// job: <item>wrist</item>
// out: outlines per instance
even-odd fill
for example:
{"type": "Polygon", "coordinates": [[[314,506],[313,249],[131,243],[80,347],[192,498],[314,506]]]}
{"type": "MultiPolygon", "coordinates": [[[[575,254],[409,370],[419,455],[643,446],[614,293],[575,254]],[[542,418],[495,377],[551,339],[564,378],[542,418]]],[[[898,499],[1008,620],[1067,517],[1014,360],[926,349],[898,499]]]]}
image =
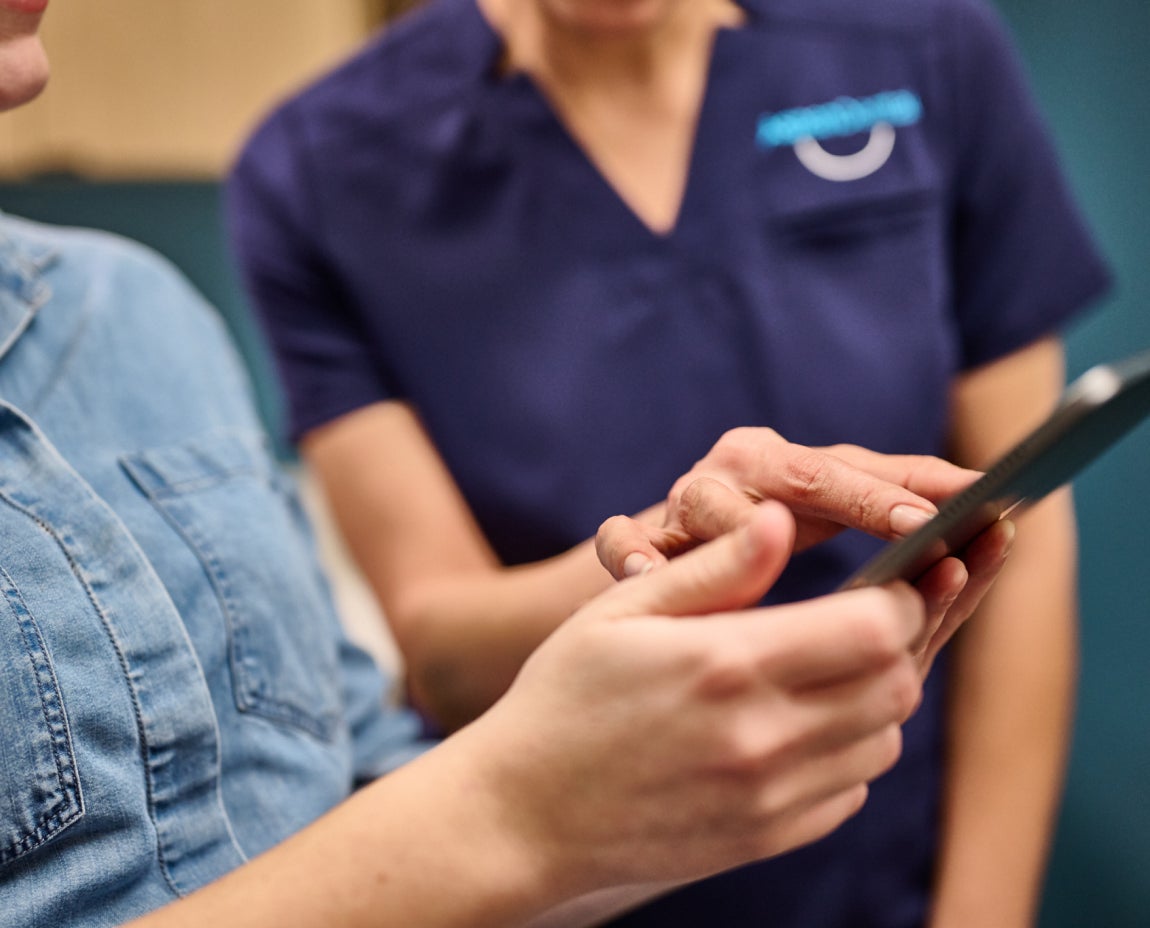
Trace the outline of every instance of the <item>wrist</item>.
{"type": "Polygon", "coordinates": [[[436,751],[437,768],[422,785],[438,794],[430,827],[437,832],[437,840],[428,844],[443,849],[444,884],[472,899],[463,905],[464,925],[471,926],[489,925],[504,928],[525,923],[581,892],[580,884],[572,878],[575,871],[559,843],[551,839],[546,822],[535,811],[538,797],[532,793],[531,786],[507,775],[507,767],[500,762],[517,746],[500,744],[490,736],[487,718],[456,733],[436,751]]]}

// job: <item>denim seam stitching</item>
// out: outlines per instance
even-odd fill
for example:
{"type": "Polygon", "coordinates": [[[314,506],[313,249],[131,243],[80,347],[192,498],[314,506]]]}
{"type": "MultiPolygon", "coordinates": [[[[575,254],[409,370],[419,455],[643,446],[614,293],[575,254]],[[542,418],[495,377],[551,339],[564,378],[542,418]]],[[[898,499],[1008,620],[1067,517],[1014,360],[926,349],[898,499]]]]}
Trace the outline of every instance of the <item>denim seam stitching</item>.
{"type": "Polygon", "coordinates": [[[76,764],[70,727],[59,686],[42,634],[16,584],[6,569],[0,566],[0,573],[6,584],[5,599],[16,620],[25,641],[25,648],[37,686],[41,709],[50,737],[57,780],[62,795],[59,801],[40,813],[38,826],[18,841],[0,851],[0,864],[7,863],[40,846],[75,822],[85,814],[84,798],[76,764]],[[56,708],[50,708],[49,703],[54,703],[56,708]]]}
{"type": "MultiPolygon", "coordinates": [[[[244,624],[239,617],[241,611],[231,590],[227,572],[216,555],[209,540],[192,526],[177,518],[163,502],[170,499],[178,499],[181,494],[158,495],[145,491],[174,530],[181,536],[200,562],[209,581],[215,590],[226,622],[230,630],[229,662],[236,685],[233,693],[237,706],[242,712],[259,714],[290,725],[324,741],[330,741],[332,737],[332,720],[315,717],[283,701],[259,696],[257,683],[244,668],[245,651],[243,641],[244,624]]],[[[124,462],[131,468],[132,462],[124,462]]]]}
{"type": "Polygon", "coordinates": [[[262,696],[259,691],[259,678],[247,672],[245,662],[249,653],[244,642],[245,625],[239,618],[241,611],[233,591],[229,576],[208,538],[190,526],[184,526],[180,529],[203,562],[216,587],[233,632],[232,641],[234,647],[233,670],[244,685],[244,693],[236,692],[237,701],[243,698],[245,704],[241,708],[245,711],[255,711],[284,721],[325,740],[330,740],[330,724],[319,718],[314,718],[292,705],[276,699],[262,696]]]}
{"type": "Polygon", "coordinates": [[[262,476],[261,472],[255,468],[245,465],[241,465],[234,468],[222,469],[212,475],[173,481],[166,481],[161,485],[151,487],[146,491],[149,497],[159,500],[180,496],[187,493],[211,488],[217,484],[226,482],[237,477],[249,476],[258,478],[262,476]]]}
{"type": "Polygon", "coordinates": [[[131,669],[110,621],[84,574],[65,542],[51,526],[36,514],[12,499],[7,492],[0,490],[0,499],[36,523],[54,542],[61,551],[73,573],[83,588],[86,596],[98,615],[115,653],[131,699],[141,754],[141,761],[145,774],[145,786],[149,816],[157,837],[156,846],[157,858],[166,882],[177,898],[182,895],[170,872],[161,843],[158,839],[159,826],[155,816],[156,801],[152,771],[147,755],[147,733],[137,692],[132,682],[131,669]]]}

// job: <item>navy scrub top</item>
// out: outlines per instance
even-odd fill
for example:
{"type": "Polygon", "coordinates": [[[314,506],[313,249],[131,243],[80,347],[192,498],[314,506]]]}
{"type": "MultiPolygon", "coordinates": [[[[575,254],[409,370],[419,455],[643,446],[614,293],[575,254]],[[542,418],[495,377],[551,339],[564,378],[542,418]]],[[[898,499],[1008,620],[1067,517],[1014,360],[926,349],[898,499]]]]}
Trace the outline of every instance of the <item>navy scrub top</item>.
{"type": "MultiPolygon", "coordinates": [[[[954,376],[1050,333],[1103,289],[1107,275],[1069,194],[1001,23],[980,0],[745,0],[747,24],[718,34],[681,215],[670,234],[654,234],[630,211],[576,145],[529,77],[498,75],[501,42],[471,0],[438,0],[392,27],[353,58],[279,107],[249,141],[229,182],[229,217],[247,285],[266,328],[285,384],[292,437],[372,402],[399,398],[414,404],[493,546],[508,564],[545,559],[592,535],[603,518],[652,504],[728,427],[765,424],[805,444],[854,443],[885,452],[941,453],[947,433],[947,395],[954,376]]],[[[938,667],[906,735],[904,757],[875,787],[862,814],[810,848],[692,886],[620,920],[619,925],[899,926],[920,924],[927,908],[936,844],[944,667],[938,667]]],[[[875,548],[875,541],[850,533],[796,558],[771,595],[777,601],[827,592],[875,548]]]]}

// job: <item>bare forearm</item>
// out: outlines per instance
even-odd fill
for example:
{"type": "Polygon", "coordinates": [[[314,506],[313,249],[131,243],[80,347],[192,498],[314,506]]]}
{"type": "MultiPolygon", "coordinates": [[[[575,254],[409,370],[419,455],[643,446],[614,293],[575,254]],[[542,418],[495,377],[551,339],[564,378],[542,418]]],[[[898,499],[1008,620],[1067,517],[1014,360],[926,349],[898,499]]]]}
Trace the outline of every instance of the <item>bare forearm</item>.
{"type": "Polygon", "coordinates": [[[427,928],[588,928],[670,889],[675,884],[657,883],[616,887],[573,896],[570,883],[580,876],[545,863],[540,847],[509,826],[507,810],[472,773],[467,745],[451,744],[368,787],[308,829],[212,885],[130,924],[127,928],[194,928],[214,924],[238,928],[360,928],[414,924],[427,928]]]}
{"type": "Polygon", "coordinates": [[[132,924],[132,928],[176,928],[216,924],[239,928],[290,928],[418,925],[422,928],[507,928],[523,924],[561,897],[556,886],[526,847],[519,846],[483,787],[473,788],[466,767],[466,751],[439,750],[370,786],[311,827],[209,887],[132,924]]]}
{"type": "Polygon", "coordinates": [[[587,928],[624,913],[683,884],[679,883],[648,883],[617,887],[593,892],[566,902],[531,920],[525,928],[587,928]]]}
{"type": "Polygon", "coordinates": [[[509,570],[502,565],[414,409],[401,402],[381,402],[359,409],[309,433],[301,446],[306,463],[323,488],[323,497],[353,557],[381,604],[406,663],[414,694],[441,723],[453,729],[479,715],[504,691],[526,656],[581,603],[611,583],[589,543],[580,545],[560,556],[509,570]]]}
{"type": "Polygon", "coordinates": [[[942,852],[932,928],[979,924],[1022,927],[1033,923],[1062,781],[1071,720],[1076,657],[1075,552],[1069,494],[1052,499],[1019,522],[1019,540],[1009,566],[973,621],[963,631],[952,656],[949,753],[942,852]]]}
{"type": "Polygon", "coordinates": [[[410,586],[389,613],[404,653],[413,697],[449,731],[475,719],[503,694],[530,653],[576,609],[613,582],[596,557],[593,546],[588,542],[550,560],[515,568],[499,568],[434,576],[410,586]]]}

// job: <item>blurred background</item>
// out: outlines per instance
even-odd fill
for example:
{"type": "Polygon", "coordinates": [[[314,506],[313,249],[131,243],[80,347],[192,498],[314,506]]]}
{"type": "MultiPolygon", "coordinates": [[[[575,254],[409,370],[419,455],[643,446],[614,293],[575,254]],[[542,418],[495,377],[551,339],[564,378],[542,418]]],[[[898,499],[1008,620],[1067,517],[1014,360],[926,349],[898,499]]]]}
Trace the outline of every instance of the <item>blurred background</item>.
{"type": "MultiPolygon", "coordinates": [[[[223,312],[252,368],[262,412],[274,432],[281,414],[266,355],[250,320],[222,239],[218,183],[245,134],[270,104],[335,62],[391,17],[420,0],[103,0],[50,8],[43,30],[55,71],[48,91],[34,105],[0,117],[0,210],[42,220],[106,228],[145,241],[172,259],[223,312]]],[[[1144,426],[1096,463],[1076,483],[1082,550],[1082,670],[1076,731],[1066,792],[1041,919],[1041,928],[1141,928],[1150,923],[1150,663],[1150,427],[1144,426]]],[[[1070,374],[1150,345],[1150,4],[1145,0],[994,0],[1012,28],[1078,194],[1117,276],[1117,288],[1104,304],[1068,331],[1070,374]]],[[[366,593],[312,496],[340,602],[358,634],[386,660],[392,653],[366,593]]]]}

